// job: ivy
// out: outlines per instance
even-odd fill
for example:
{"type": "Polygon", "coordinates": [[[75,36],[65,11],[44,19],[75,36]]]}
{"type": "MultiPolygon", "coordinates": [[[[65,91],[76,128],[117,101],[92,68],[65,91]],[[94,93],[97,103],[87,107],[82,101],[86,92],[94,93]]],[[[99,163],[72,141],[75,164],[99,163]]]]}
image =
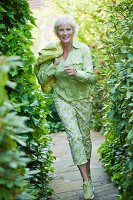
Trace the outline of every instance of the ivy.
{"type": "Polygon", "coordinates": [[[133,32],[131,28],[132,22],[132,16],[131,12],[132,8],[132,4],[130,0],[126,1],[125,0],[121,0],[109,7],[111,11],[109,19],[110,26],[107,33],[108,40],[106,43],[107,47],[103,50],[106,57],[106,61],[107,67],[112,65],[112,70],[108,77],[107,83],[108,99],[108,103],[106,103],[105,113],[104,118],[105,134],[106,138],[105,143],[101,146],[99,150],[103,164],[107,172],[112,176],[112,180],[119,185],[119,199],[124,200],[128,199],[131,200],[133,196],[132,188],[133,182],[133,173],[132,175],[133,167],[133,154],[131,153],[133,148],[133,136],[132,121],[133,117],[132,106],[133,91],[132,66],[132,54],[131,56],[132,48],[131,46],[132,40],[131,36],[133,32]]]}
{"type": "MultiPolygon", "coordinates": [[[[46,199],[52,194],[52,190],[49,185],[51,179],[49,176],[49,172],[53,172],[52,164],[54,159],[51,149],[51,140],[49,136],[48,124],[46,118],[49,111],[46,107],[46,100],[45,96],[41,91],[39,87],[36,83],[36,79],[32,68],[35,62],[35,58],[33,52],[31,51],[32,41],[31,29],[35,25],[35,21],[29,8],[29,6],[26,0],[18,1],[15,0],[11,1],[7,0],[6,2],[3,0],[0,2],[0,6],[1,11],[0,16],[0,37],[1,53],[7,56],[18,55],[22,64],[17,66],[16,68],[12,68],[9,74],[9,80],[17,83],[17,85],[14,89],[10,88],[6,88],[9,98],[13,105],[18,105],[20,106],[15,106],[14,110],[17,115],[24,116],[28,117],[29,121],[26,121],[26,125],[31,128],[33,132],[28,131],[21,134],[21,141],[16,148],[20,150],[23,154],[27,156],[28,161],[25,165],[25,168],[29,168],[29,172],[26,171],[26,175],[31,186],[34,188],[32,192],[36,199],[46,199]],[[27,145],[22,145],[24,143],[27,145]]],[[[14,115],[10,118],[14,118],[15,124],[18,120],[14,115]]],[[[26,195],[24,199],[32,199],[27,196],[26,195]]],[[[8,81],[8,84],[11,85],[11,82],[8,81]]],[[[16,135],[14,139],[16,142],[16,135]]]]}
{"type": "MultiPolygon", "coordinates": [[[[16,87],[15,83],[8,80],[8,74],[11,69],[16,69],[17,66],[21,66],[21,62],[20,62],[18,57],[10,57],[6,58],[1,56],[0,59],[0,88],[1,93],[0,100],[0,157],[0,199],[7,199],[5,200],[12,199],[35,199],[34,196],[36,193],[35,188],[30,185],[28,178],[29,172],[29,168],[27,168],[28,159],[25,153],[19,149],[19,145],[25,147],[26,143],[22,139],[22,134],[24,133],[33,132],[33,129],[27,127],[25,123],[28,119],[28,118],[24,116],[20,116],[16,113],[15,108],[20,106],[18,104],[14,104],[9,100],[7,92],[5,87],[16,87]]],[[[30,170],[30,174],[34,173],[30,170]]]]}

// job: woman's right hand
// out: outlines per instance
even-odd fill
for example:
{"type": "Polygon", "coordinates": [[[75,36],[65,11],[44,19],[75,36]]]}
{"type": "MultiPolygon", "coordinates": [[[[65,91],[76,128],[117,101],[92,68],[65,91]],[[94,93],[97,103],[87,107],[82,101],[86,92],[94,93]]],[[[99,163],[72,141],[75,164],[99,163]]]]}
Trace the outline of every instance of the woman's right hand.
{"type": "Polygon", "coordinates": [[[55,58],[54,63],[54,65],[58,65],[60,62],[62,58],[62,56],[55,58]]]}

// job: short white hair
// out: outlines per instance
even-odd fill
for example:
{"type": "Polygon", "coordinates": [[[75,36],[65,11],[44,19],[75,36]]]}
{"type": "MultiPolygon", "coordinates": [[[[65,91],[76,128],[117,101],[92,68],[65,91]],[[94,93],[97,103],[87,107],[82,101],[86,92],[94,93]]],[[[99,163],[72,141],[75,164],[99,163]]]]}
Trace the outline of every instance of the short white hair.
{"type": "Polygon", "coordinates": [[[77,30],[77,26],[73,18],[74,17],[72,17],[68,15],[63,15],[58,18],[56,20],[54,24],[54,31],[57,36],[58,28],[63,24],[68,24],[72,27],[73,33],[74,34],[76,34],[77,30]]]}

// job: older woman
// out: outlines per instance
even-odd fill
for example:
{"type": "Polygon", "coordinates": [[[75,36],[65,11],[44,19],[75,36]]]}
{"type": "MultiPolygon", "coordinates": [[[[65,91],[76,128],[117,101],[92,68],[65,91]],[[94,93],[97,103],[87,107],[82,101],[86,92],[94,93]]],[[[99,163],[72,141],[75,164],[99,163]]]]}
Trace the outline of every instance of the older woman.
{"type": "MultiPolygon", "coordinates": [[[[83,178],[83,182],[84,196],[85,199],[91,199],[94,197],[92,181],[90,175],[90,164],[91,152],[92,146],[90,136],[90,128],[91,106],[91,85],[94,81],[93,74],[93,68],[90,53],[89,47],[84,44],[79,42],[73,41],[74,36],[76,32],[76,25],[73,19],[67,15],[63,15],[56,20],[54,27],[55,32],[60,42],[54,45],[58,48],[55,48],[58,52],[57,56],[53,56],[50,63],[46,65],[42,65],[39,70],[37,74],[38,80],[41,85],[45,84],[50,77],[55,77],[56,81],[53,90],[53,97],[57,111],[63,123],[64,123],[71,151],[74,164],[77,165],[83,178]]],[[[47,46],[47,48],[43,50],[51,50],[47,46]]],[[[42,58],[40,64],[44,62],[42,58]]],[[[51,47],[51,48],[53,52],[53,48],[51,47]]]]}

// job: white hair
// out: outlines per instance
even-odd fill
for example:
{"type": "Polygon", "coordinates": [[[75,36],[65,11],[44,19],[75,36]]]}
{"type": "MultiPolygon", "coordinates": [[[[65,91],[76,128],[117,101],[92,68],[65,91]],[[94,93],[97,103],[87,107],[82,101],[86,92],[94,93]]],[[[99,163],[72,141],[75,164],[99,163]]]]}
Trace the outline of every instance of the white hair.
{"type": "Polygon", "coordinates": [[[57,19],[54,24],[54,30],[56,35],[57,35],[58,29],[62,24],[68,24],[72,27],[73,33],[74,35],[77,31],[77,26],[74,20],[71,16],[65,15],[63,15],[58,18],[57,19]]]}

